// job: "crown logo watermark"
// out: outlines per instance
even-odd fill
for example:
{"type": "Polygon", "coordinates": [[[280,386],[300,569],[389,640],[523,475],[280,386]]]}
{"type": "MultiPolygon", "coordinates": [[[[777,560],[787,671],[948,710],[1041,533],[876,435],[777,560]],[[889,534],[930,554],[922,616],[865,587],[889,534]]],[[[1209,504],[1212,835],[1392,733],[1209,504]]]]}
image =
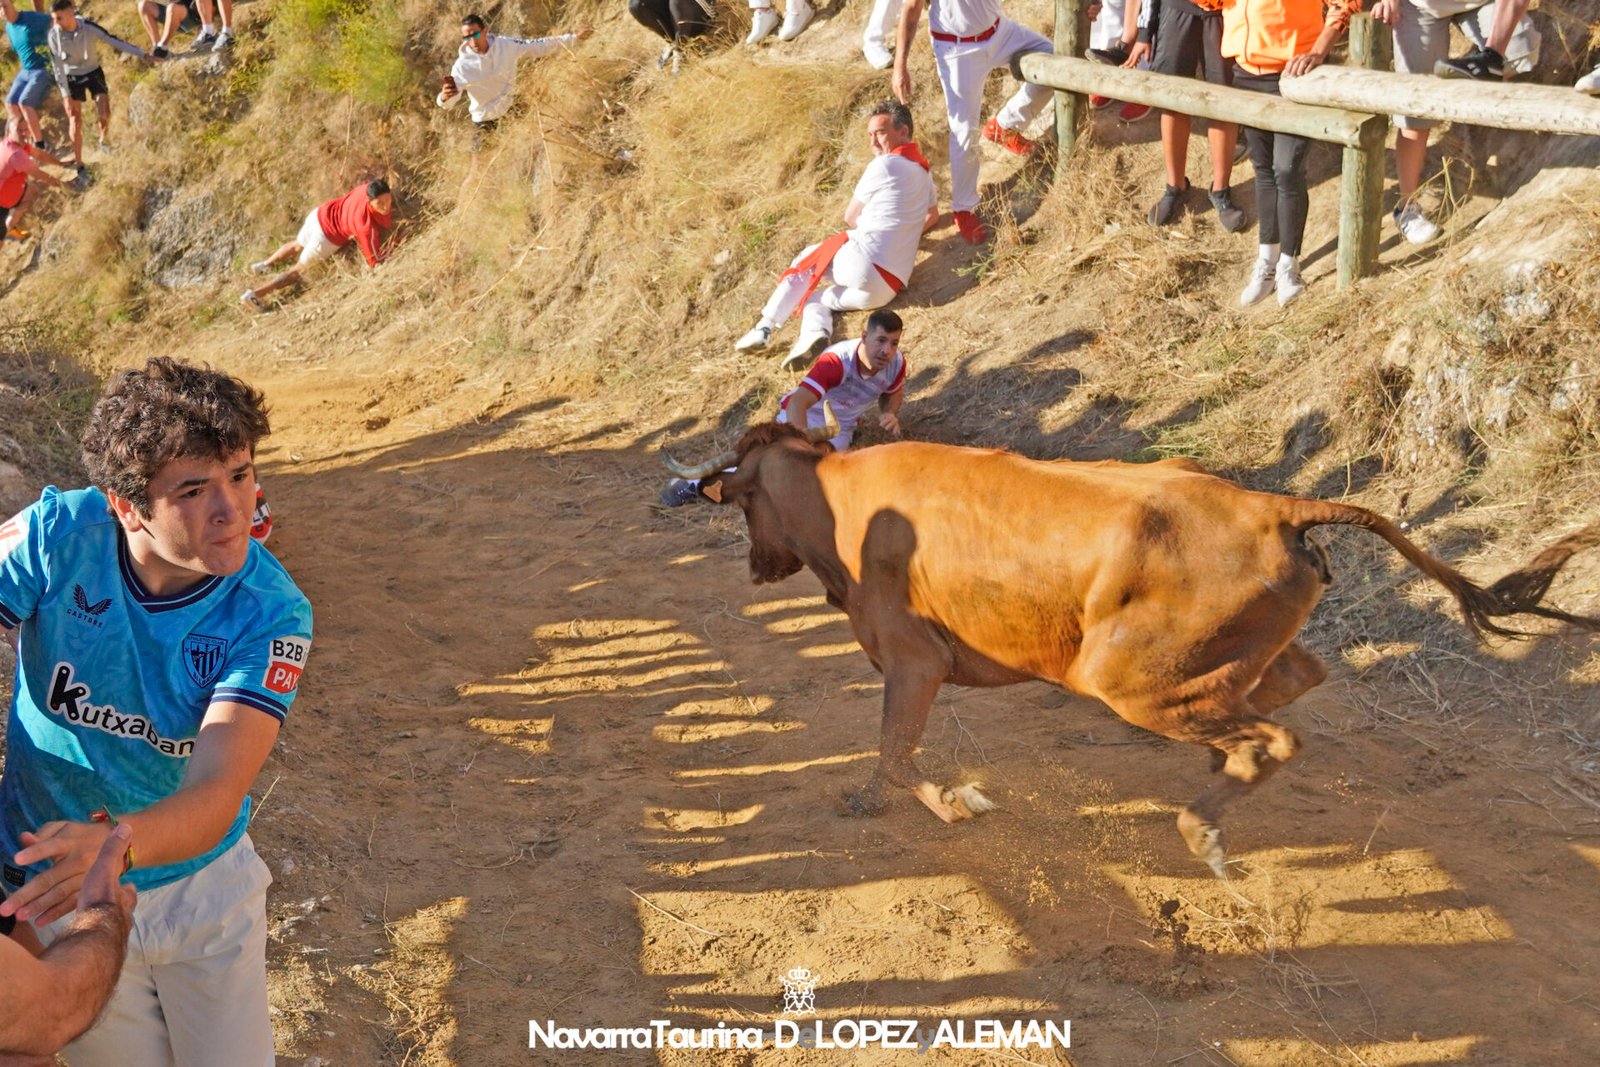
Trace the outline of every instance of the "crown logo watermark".
{"type": "Polygon", "coordinates": [[[804,967],[795,967],[782,977],[784,996],[783,1014],[788,1015],[812,1015],[816,1014],[815,1003],[815,987],[817,983],[817,976],[804,967]]]}

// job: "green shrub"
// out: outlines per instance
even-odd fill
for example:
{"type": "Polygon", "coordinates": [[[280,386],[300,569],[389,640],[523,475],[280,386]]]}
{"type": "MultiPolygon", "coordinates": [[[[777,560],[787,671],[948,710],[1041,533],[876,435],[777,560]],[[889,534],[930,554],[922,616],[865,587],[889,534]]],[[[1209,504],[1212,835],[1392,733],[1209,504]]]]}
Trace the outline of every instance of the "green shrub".
{"type": "Polygon", "coordinates": [[[282,59],[314,88],[349,95],[366,104],[384,108],[394,104],[409,88],[413,80],[404,53],[405,32],[398,8],[388,0],[279,0],[270,33],[282,59]]]}

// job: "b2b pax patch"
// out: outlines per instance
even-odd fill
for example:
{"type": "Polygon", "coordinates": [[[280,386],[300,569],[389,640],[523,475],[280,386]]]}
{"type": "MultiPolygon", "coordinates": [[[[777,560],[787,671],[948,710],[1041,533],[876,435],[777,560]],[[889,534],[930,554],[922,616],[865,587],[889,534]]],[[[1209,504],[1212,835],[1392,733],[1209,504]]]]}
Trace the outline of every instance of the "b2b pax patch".
{"type": "Polygon", "coordinates": [[[284,636],[272,639],[269,661],[262,684],[266,689],[282,694],[287,694],[295,690],[299,682],[310,646],[309,640],[296,636],[284,636]]]}

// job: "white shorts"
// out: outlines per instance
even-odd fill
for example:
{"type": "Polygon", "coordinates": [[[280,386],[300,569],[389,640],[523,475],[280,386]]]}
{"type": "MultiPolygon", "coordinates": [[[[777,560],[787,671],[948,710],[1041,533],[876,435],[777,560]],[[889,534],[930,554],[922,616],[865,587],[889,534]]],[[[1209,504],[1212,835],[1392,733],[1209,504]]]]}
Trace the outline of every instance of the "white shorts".
{"type": "Polygon", "coordinates": [[[338,247],[328,240],[319,222],[317,209],[313,209],[306,217],[295,241],[303,247],[297,265],[301,267],[308,267],[331,256],[338,251],[338,247]]]}
{"type": "MultiPolygon", "coordinates": [[[[276,1057],[268,1008],[265,959],[267,936],[265,894],[272,877],[247,835],[207,866],[184,879],[139,894],[124,965],[111,1001],[98,1024],[63,1051],[69,1067],[212,1067],[224,1061],[232,1067],[272,1067],[276,1057]]],[[[65,932],[70,914],[40,933],[47,942],[65,932]]]]}

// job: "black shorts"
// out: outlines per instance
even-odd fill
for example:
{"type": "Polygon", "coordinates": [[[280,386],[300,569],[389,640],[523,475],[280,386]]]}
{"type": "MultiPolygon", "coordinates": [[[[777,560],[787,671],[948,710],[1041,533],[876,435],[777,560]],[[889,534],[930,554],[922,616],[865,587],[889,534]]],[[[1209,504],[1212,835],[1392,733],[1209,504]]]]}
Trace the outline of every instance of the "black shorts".
{"type": "Polygon", "coordinates": [[[80,103],[86,101],[91,96],[101,96],[109,93],[103,70],[98,68],[82,76],[68,76],[68,93],[71,99],[80,103]]]}
{"type": "MultiPolygon", "coordinates": [[[[185,14],[178,27],[182,31],[194,31],[199,29],[201,24],[198,9],[194,3],[177,5],[185,8],[185,14]]],[[[169,4],[161,3],[154,3],[157,21],[164,31],[169,4]]]]}
{"type": "Polygon", "coordinates": [[[1223,23],[1221,11],[1207,11],[1186,0],[1163,0],[1159,11],[1151,69],[1156,72],[1187,77],[1199,77],[1206,82],[1223,85],[1231,85],[1231,64],[1223,59],[1220,51],[1223,23]]]}
{"type": "Polygon", "coordinates": [[[475,122],[471,145],[472,152],[477,153],[483,148],[497,128],[499,119],[475,122]]]}

